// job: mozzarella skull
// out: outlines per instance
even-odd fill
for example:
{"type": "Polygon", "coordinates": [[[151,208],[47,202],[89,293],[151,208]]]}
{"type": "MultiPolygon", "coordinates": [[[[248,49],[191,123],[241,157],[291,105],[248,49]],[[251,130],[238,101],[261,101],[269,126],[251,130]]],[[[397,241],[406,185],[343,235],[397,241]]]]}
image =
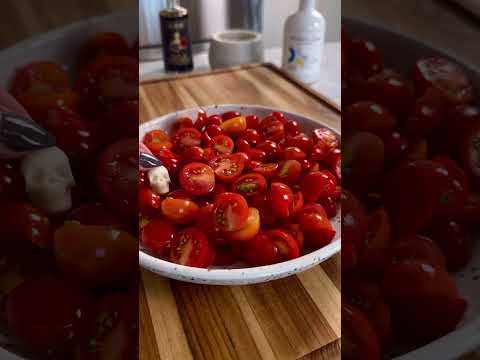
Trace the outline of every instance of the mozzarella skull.
{"type": "Polygon", "coordinates": [[[148,177],[152,190],[156,193],[161,195],[169,193],[169,185],[171,181],[169,175],[168,170],[163,166],[160,166],[152,168],[148,171],[148,177]]]}
{"type": "Polygon", "coordinates": [[[68,158],[64,152],[56,146],[44,149],[30,152],[21,160],[21,171],[24,177],[28,197],[32,204],[50,214],[65,212],[72,207],[71,189],[75,184],[68,158]]]}

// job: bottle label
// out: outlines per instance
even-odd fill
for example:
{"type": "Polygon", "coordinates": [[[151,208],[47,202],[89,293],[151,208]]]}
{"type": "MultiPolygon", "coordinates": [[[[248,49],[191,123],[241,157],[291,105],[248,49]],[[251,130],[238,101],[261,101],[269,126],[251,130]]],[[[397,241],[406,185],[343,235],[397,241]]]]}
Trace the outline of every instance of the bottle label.
{"type": "Polygon", "coordinates": [[[162,34],[164,50],[164,59],[167,70],[179,71],[188,69],[192,67],[192,51],[189,36],[187,17],[183,17],[179,18],[162,18],[162,34]]]}
{"type": "Polygon", "coordinates": [[[287,40],[286,63],[286,69],[301,80],[307,82],[315,81],[319,78],[321,66],[324,40],[324,33],[298,33],[300,34],[290,35],[287,40]]]}

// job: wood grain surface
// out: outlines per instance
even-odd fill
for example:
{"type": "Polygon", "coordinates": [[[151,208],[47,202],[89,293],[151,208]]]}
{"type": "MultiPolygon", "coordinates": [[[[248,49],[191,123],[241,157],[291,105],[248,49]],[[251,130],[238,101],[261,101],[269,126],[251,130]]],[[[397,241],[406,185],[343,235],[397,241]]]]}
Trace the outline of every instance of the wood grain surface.
{"type": "MultiPolygon", "coordinates": [[[[195,285],[166,279],[146,271],[142,272],[143,287],[140,292],[140,360],[212,359],[226,360],[231,359],[279,359],[283,360],[304,359],[340,359],[340,308],[341,294],[340,259],[338,255],[312,269],[297,275],[263,284],[231,287],[195,285]]],[[[140,86],[140,121],[144,122],[152,118],[183,109],[214,104],[237,103],[270,106],[301,113],[340,129],[340,113],[316,94],[282,76],[279,71],[269,66],[248,66],[231,70],[146,83],[140,86]]]]}
{"type": "Polygon", "coordinates": [[[138,0],[1,0],[0,23],[0,49],[13,45],[17,42],[27,38],[80,20],[121,10],[128,10],[138,13],[138,0]]]}

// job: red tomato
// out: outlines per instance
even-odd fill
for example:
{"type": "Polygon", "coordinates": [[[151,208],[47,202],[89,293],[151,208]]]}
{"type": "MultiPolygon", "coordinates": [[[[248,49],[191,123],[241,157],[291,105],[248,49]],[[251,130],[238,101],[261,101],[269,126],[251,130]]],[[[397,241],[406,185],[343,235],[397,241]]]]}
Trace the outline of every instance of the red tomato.
{"type": "Polygon", "coordinates": [[[332,197],[324,197],[319,201],[326,211],[328,218],[332,218],[336,216],[337,212],[337,205],[336,200],[332,197]]]}
{"type": "Polygon", "coordinates": [[[212,168],[202,163],[190,163],[183,167],[180,173],[180,182],[183,188],[188,192],[194,195],[206,195],[214,189],[215,183],[215,174],[212,168]]]}
{"type": "Polygon", "coordinates": [[[444,58],[435,58],[424,58],[417,61],[415,66],[414,77],[416,89],[419,94],[424,94],[429,87],[433,87],[440,91],[446,100],[454,104],[463,104],[471,102],[474,97],[474,90],[468,78],[464,72],[458,65],[444,58]]]}
{"type": "Polygon", "coordinates": [[[224,121],[239,117],[242,115],[239,112],[235,111],[229,111],[231,112],[226,112],[221,115],[222,120],[224,121]]]}
{"type": "Polygon", "coordinates": [[[116,228],[120,229],[125,226],[124,222],[120,219],[105,205],[101,203],[87,203],[71,211],[67,216],[66,221],[77,221],[84,225],[110,226],[116,228]]]}
{"type": "Polygon", "coordinates": [[[118,292],[104,296],[90,309],[81,339],[77,343],[73,359],[76,360],[102,358],[108,358],[120,360],[132,359],[138,356],[138,342],[137,338],[139,329],[138,320],[138,294],[134,291],[127,292],[118,292]]]}
{"type": "Polygon", "coordinates": [[[202,141],[202,133],[194,128],[181,128],[174,134],[173,139],[174,148],[178,151],[181,152],[185,151],[188,148],[195,146],[200,146],[202,141]]]}
{"type": "Polygon", "coordinates": [[[271,225],[276,222],[276,218],[273,214],[270,204],[271,204],[270,199],[268,194],[263,194],[251,198],[250,202],[251,206],[258,209],[260,213],[261,223],[263,225],[271,225]]]}
{"type": "Polygon", "coordinates": [[[278,183],[272,183],[271,186],[270,198],[272,211],[274,215],[280,218],[288,218],[291,214],[292,209],[293,205],[294,196],[292,190],[285,184],[276,182],[278,183]]]}
{"type": "Polygon", "coordinates": [[[342,246],[341,256],[342,266],[342,270],[346,273],[351,271],[355,269],[357,262],[357,252],[355,246],[350,238],[346,238],[342,236],[341,242],[342,246]]]}
{"type": "Polygon", "coordinates": [[[196,146],[192,146],[194,147],[187,148],[183,154],[182,153],[182,158],[185,163],[199,162],[203,162],[205,160],[204,157],[204,149],[200,147],[196,146]]]}
{"type": "Polygon", "coordinates": [[[121,215],[132,216],[137,214],[138,204],[138,196],[137,192],[138,180],[138,143],[137,139],[128,139],[114,143],[107,148],[100,157],[97,164],[97,185],[100,191],[107,203],[120,212],[121,215]]]}
{"type": "Polygon", "coordinates": [[[405,157],[409,150],[409,146],[408,139],[404,135],[397,131],[393,131],[384,138],[384,143],[385,159],[387,164],[394,164],[399,160],[405,157]]]}
{"type": "Polygon", "coordinates": [[[210,125],[216,125],[220,126],[223,121],[222,117],[218,115],[212,115],[208,117],[206,123],[208,129],[209,124],[210,125]]]}
{"type": "Polygon", "coordinates": [[[244,196],[252,197],[261,194],[265,193],[267,189],[267,182],[264,176],[260,175],[262,174],[253,173],[243,175],[235,181],[232,186],[233,191],[240,194],[244,196]]]}
{"type": "Polygon", "coordinates": [[[259,233],[250,241],[246,245],[246,249],[244,253],[245,260],[251,265],[256,266],[260,266],[269,265],[274,263],[278,261],[278,249],[270,238],[264,233],[259,233]]]}
{"type": "Polygon", "coordinates": [[[311,153],[309,157],[310,162],[322,161],[326,159],[332,150],[332,149],[327,143],[322,140],[319,140],[313,147],[311,153]]]}
{"type": "Polygon", "coordinates": [[[83,109],[86,111],[93,111],[115,102],[138,99],[138,62],[130,57],[126,56],[102,56],[87,66],[80,72],[77,83],[77,87],[85,100],[83,109]]]}
{"type": "Polygon", "coordinates": [[[240,138],[238,139],[237,139],[235,143],[235,147],[237,151],[246,152],[250,151],[252,149],[248,141],[244,139],[240,138]]]}
{"type": "Polygon", "coordinates": [[[0,161],[0,200],[3,201],[9,199],[22,199],[25,194],[25,186],[23,177],[18,168],[13,162],[9,161],[0,161]]]}
{"type": "Polygon", "coordinates": [[[357,243],[358,266],[362,271],[371,272],[371,273],[383,269],[384,265],[384,260],[388,254],[388,252],[391,240],[391,232],[390,221],[387,212],[382,207],[371,214],[368,222],[367,231],[361,243],[357,243]]]}
{"type": "Polygon", "coordinates": [[[388,345],[392,334],[392,324],[390,308],[380,287],[376,284],[360,279],[355,278],[351,279],[347,279],[344,288],[345,301],[363,311],[367,316],[377,335],[382,346],[388,345]]]}
{"type": "Polygon", "coordinates": [[[196,216],[196,220],[195,221],[196,227],[197,227],[201,230],[208,236],[210,232],[215,231],[215,227],[213,213],[213,204],[209,203],[201,207],[196,216]]]}
{"type": "Polygon", "coordinates": [[[171,223],[158,219],[152,219],[141,229],[140,234],[140,240],[143,246],[144,246],[150,251],[154,254],[160,256],[167,256],[170,252],[171,245],[177,233],[177,227],[171,223]]]}
{"type": "Polygon", "coordinates": [[[226,232],[226,235],[230,241],[247,241],[251,239],[259,232],[260,226],[260,215],[258,210],[254,208],[250,207],[248,214],[248,218],[246,226],[241,229],[237,231],[230,232],[226,232]]]}
{"type": "MultiPolygon", "coordinates": [[[[126,39],[120,34],[112,32],[105,32],[101,33],[97,33],[86,42],[81,49],[80,58],[80,64],[85,65],[97,59],[98,57],[108,55],[122,56],[130,54],[130,50],[126,39]]],[[[136,56],[138,56],[137,52],[136,56]]]]}
{"type": "Polygon", "coordinates": [[[327,170],[323,170],[316,172],[312,172],[308,174],[303,178],[302,183],[302,191],[304,195],[306,203],[313,203],[323,197],[332,196],[336,189],[337,183],[336,178],[327,170]]]}
{"type": "Polygon", "coordinates": [[[360,201],[356,198],[354,194],[344,189],[341,196],[341,203],[342,211],[341,215],[342,225],[342,240],[345,239],[355,245],[362,242],[366,234],[368,223],[368,215],[366,210],[360,201]]]}
{"type": "Polygon", "coordinates": [[[34,62],[17,70],[14,78],[12,82],[11,93],[16,97],[23,94],[30,93],[48,93],[66,90],[70,85],[70,79],[67,71],[57,64],[45,61],[41,61],[37,62],[34,62]]]}
{"type": "Polygon", "coordinates": [[[67,350],[71,348],[80,333],[87,310],[90,305],[90,297],[80,289],[60,279],[42,277],[29,279],[14,289],[7,299],[6,310],[9,330],[29,348],[40,353],[45,356],[62,355],[67,350]]]}
{"type": "Polygon", "coordinates": [[[142,214],[146,215],[150,215],[154,216],[160,212],[162,200],[160,196],[148,188],[139,189],[139,209],[142,214]]]}
{"type": "Polygon", "coordinates": [[[480,217],[480,194],[472,192],[469,196],[467,203],[464,208],[461,212],[459,216],[459,221],[466,226],[471,229],[478,229],[480,226],[478,220],[480,217]]]}
{"type": "Polygon", "coordinates": [[[299,134],[300,132],[300,127],[297,121],[293,120],[290,120],[286,122],[285,126],[285,130],[287,134],[291,136],[295,136],[299,134]]]}
{"type": "Polygon", "coordinates": [[[157,156],[161,150],[171,149],[173,145],[167,132],[161,129],[153,130],[146,133],[143,139],[143,142],[153,154],[157,156]]]}
{"type": "Polygon", "coordinates": [[[276,163],[275,163],[261,164],[263,163],[251,162],[256,166],[253,166],[251,170],[256,173],[258,173],[266,177],[271,177],[276,174],[278,166],[280,166],[276,163]]]}
{"type": "Polygon", "coordinates": [[[24,107],[32,118],[38,121],[45,118],[49,110],[59,108],[67,108],[73,111],[79,111],[80,95],[75,91],[70,89],[66,89],[61,91],[42,93],[26,93],[22,94],[17,97],[18,102],[24,107]]]}
{"type": "Polygon", "coordinates": [[[354,39],[356,40],[351,41],[349,48],[349,55],[351,58],[351,63],[354,68],[365,76],[369,77],[378,73],[382,71],[384,66],[382,57],[378,49],[373,42],[369,41],[354,39]]]}
{"type": "Polygon", "coordinates": [[[193,120],[189,117],[179,117],[181,118],[177,118],[172,128],[174,134],[175,133],[179,130],[183,128],[193,128],[194,126],[193,120]]]}
{"type": "Polygon", "coordinates": [[[299,191],[294,194],[294,197],[291,210],[291,216],[295,216],[301,211],[304,206],[304,200],[303,193],[300,191],[299,191]]]}
{"type": "Polygon", "coordinates": [[[239,135],[239,138],[246,140],[250,145],[256,145],[261,141],[261,137],[257,130],[249,128],[246,129],[246,130],[239,135]]]}
{"type": "Polygon", "coordinates": [[[138,240],[124,231],[106,226],[83,225],[75,222],[68,222],[55,231],[54,247],[55,263],[64,275],[79,282],[84,285],[95,289],[123,285],[133,278],[138,267],[138,240]]]}
{"type": "Polygon", "coordinates": [[[314,140],[306,135],[302,133],[301,133],[294,136],[293,137],[289,136],[286,139],[286,145],[287,147],[291,146],[300,148],[302,150],[306,153],[309,154],[314,144],[314,140]]]}
{"type": "Polygon", "coordinates": [[[354,131],[364,131],[371,132],[381,137],[391,132],[396,124],[396,119],[386,108],[381,105],[371,101],[361,101],[350,105],[345,110],[342,117],[342,123],[345,129],[344,134],[349,134],[354,131]]]}
{"type": "Polygon", "coordinates": [[[267,156],[266,152],[261,150],[261,149],[256,148],[252,148],[246,151],[246,152],[250,160],[254,161],[263,162],[267,160],[267,156]]]}
{"type": "Polygon", "coordinates": [[[452,220],[446,220],[432,226],[431,237],[437,244],[445,256],[447,266],[450,271],[456,271],[467,265],[472,255],[472,244],[470,235],[462,225],[452,220]]]}
{"type": "Polygon", "coordinates": [[[162,201],[161,209],[164,216],[175,223],[182,224],[187,224],[192,223],[195,219],[199,210],[198,205],[194,202],[189,200],[183,199],[176,199],[167,197],[166,199],[162,201]]]}
{"type": "MultiPolygon", "coordinates": [[[[51,245],[53,236],[49,219],[43,212],[26,203],[20,202],[3,202],[0,207],[0,216],[2,220],[0,224],[0,238],[15,240],[11,245],[13,246],[17,243],[32,244],[38,247],[45,248],[51,245]]],[[[11,244],[3,244],[8,247],[11,244]]]]}
{"type": "Polygon", "coordinates": [[[480,124],[478,124],[474,126],[473,125],[471,130],[467,132],[463,139],[461,146],[461,152],[462,162],[468,171],[472,178],[475,183],[480,187],[480,124]]]}
{"type": "Polygon", "coordinates": [[[58,147],[62,149],[73,162],[80,162],[91,161],[98,147],[98,141],[92,131],[91,127],[81,116],[66,108],[57,108],[49,110],[45,118],[41,123],[56,139],[58,147]]]}
{"type": "Polygon", "coordinates": [[[231,153],[233,152],[234,144],[233,140],[229,137],[225,135],[218,135],[212,138],[212,140],[211,146],[212,146],[214,150],[220,154],[224,154],[231,153]]]}
{"type": "Polygon", "coordinates": [[[269,140],[276,142],[282,140],[285,136],[285,128],[282,120],[275,116],[271,115],[265,117],[260,124],[259,130],[262,135],[264,139],[269,140]]]}
{"type": "Polygon", "coordinates": [[[302,169],[300,162],[296,160],[286,160],[279,163],[278,169],[276,175],[276,179],[281,182],[291,185],[295,184],[300,180],[302,169]]]}
{"type": "Polygon", "coordinates": [[[406,120],[406,132],[412,137],[421,137],[429,135],[441,126],[445,116],[446,111],[445,102],[441,96],[435,91],[429,90],[416,102],[411,116],[406,120]]]}
{"type": "Polygon", "coordinates": [[[214,202],[214,221],[215,225],[222,230],[229,231],[236,231],[246,227],[248,220],[248,205],[244,197],[238,194],[228,192],[218,195],[214,202]]]}
{"type": "Polygon", "coordinates": [[[101,133],[106,139],[106,141],[113,142],[126,138],[138,136],[138,127],[139,105],[138,100],[134,101],[126,101],[115,104],[108,108],[105,114],[101,115],[103,119],[101,126],[101,133]]]}
{"type": "Polygon", "coordinates": [[[306,154],[299,148],[297,147],[287,147],[283,152],[282,156],[284,160],[295,160],[300,161],[306,158],[306,154]]]}
{"type": "Polygon", "coordinates": [[[317,143],[318,141],[322,141],[326,143],[330,148],[338,148],[340,143],[338,137],[335,133],[330,130],[326,128],[318,128],[314,130],[313,135],[313,139],[314,143],[317,143]]]}
{"type": "Polygon", "coordinates": [[[381,360],[381,351],[378,336],[374,328],[366,316],[362,311],[351,305],[342,302],[341,314],[342,320],[342,339],[343,343],[342,350],[342,357],[347,360],[356,360],[360,359],[381,360]]]}
{"type": "Polygon", "coordinates": [[[279,261],[285,261],[299,257],[300,253],[299,247],[297,242],[287,231],[279,230],[270,230],[265,233],[266,236],[268,236],[277,248],[278,252],[277,254],[279,261]]]}
{"type": "Polygon", "coordinates": [[[182,265],[188,266],[205,268],[211,266],[214,260],[215,254],[214,248],[210,244],[202,231],[196,228],[186,228],[188,229],[181,230],[172,242],[170,258],[172,262],[182,265]]]}
{"type": "Polygon", "coordinates": [[[244,161],[242,157],[235,154],[226,154],[215,157],[208,163],[213,170],[218,181],[229,183],[235,181],[239,177],[242,172],[244,168],[244,161]]]}
{"type": "Polygon", "coordinates": [[[282,226],[282,230],[286,231],[289,234],[296,240],[298,247],[300,251],[303,249],[304,245],[304,235],[299,224],[291,223],[287,223],[282,226]]]}
{"type": "Polygon", "coordinates": [[[267,157],[269,161],[274,161],[280,158],[282,152],[280,148],[277,143],[274,142],[269,140],[266,140],[256,146],[256,149],[261,150],[265,152],[267,157]]]}
{"type": "Polygon", "coordinates": [[[206,112],[202,109],[200,109],[197,113],[197,118],[194,124],[194,127],[198,130],[202,132],[207,124],[207,121],[208,117],[206,112]]]}
{"type": "Polygon", "coordinates": [[[213,265],[216,266],[222,266],[220,267],[230,266],[234,264],[236,260],[235,256],[231,251],[227,249],[227,250],[220,248],[219,248],[215,250],[215,257],[213,265]]]}
{"type": "Polygon", "coordinates": [[[254,129],[258,129],[258,128],[260,124],[260,118],[256,115],[250,115],[246,117],[247,127],[248,128],[254,129]]]}
{"type": "Polygon", "coordinates": [[[312,249],[318,249],[327,245],[332,241],[336,233],[327,217],[324,208],[322,213],[313,209],[306,209],[305,206],[300,216],[300,224],[305,236],[306,246],[312,249]]]}

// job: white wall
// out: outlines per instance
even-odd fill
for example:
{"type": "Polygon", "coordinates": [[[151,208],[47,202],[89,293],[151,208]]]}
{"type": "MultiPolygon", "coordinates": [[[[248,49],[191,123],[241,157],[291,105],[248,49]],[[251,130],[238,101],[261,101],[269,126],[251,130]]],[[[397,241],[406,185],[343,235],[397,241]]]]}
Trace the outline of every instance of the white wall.
{"type": "MultiPolygon", "coordinates": [[[[283,37],[283,31],[284,23],[287,17],[297,11],[299,4],[299,0],[264,0],[264,32],[265,46],[270,47],[281,46],[283,37]]],[[[341,0],[317,0],[317,8],[323,15],[326,19],[327,25],[326,41],[340,41],[341,27],[341,0]]]]}

